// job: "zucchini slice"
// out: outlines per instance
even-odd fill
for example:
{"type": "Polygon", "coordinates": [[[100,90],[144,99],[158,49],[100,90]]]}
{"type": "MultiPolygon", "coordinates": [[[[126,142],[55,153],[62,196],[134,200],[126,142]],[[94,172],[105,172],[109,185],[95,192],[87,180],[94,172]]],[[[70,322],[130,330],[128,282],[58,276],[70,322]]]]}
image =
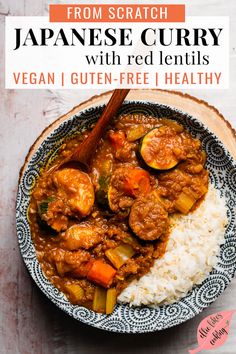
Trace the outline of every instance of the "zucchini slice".
{"type": "Polygon", "coordinates": [[[164,125],[150,131],[146,134],[142,140],[140,150],[140,154],[145,163],[150,167],[154,169],[161,170],[167,170],[172,168],[177,165],[179,161],[183,159],[184,148],[183,146],[181,134],[176,131],[176,130],[169,126],[164,125]]]}
{"type": "Polygon", "coordinates": [[[55,197],[48,197],[48,198],[38,203],[38,213],[40,217],[41,218],[43,214],[46,214],[47,212],[49,203],[55,200],[55,197]]]}
{"type": "Polygon", "coordinates": [[[108,205],[108,188],[109,184],[110,176],[100,176],[98,181],[99,185],[99,189],[97,190],[95,194],[95,198],[98,204],[103,207],[107,207],[108,205]]]}
{"type": "Polygon", "coordinates": [[[135,200],[131,208],[129,219],[129,225],[132,230],[136,236],[143,240],[148,241],[152,241],[156,240],[163,234],[167,232],[169,225],[168,213],[162,203],[156,190],[141,196],[135,200]]]}

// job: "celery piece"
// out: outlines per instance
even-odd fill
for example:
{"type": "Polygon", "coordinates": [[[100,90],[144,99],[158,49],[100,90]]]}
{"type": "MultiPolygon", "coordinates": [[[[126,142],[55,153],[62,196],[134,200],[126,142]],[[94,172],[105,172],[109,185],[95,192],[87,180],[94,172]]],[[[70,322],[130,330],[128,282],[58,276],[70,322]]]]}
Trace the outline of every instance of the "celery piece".
{"type": "Polygon", "coordinates": [[[187,193],[181,192],[179,196],[175,202],[175,208],[179,211],[184,214],[187,214],[189,211],[193,206],[196,201],[196,199],[191,196],[186,194],[187,193]]]}
{"type": "Polygon", "coordinates": [[[114,266],[118,269],[129,259],[135,254],[135,252],[132,246],[128,244],[122,244],[114,248],[112,248],[106,251],[105,254],[106,256],[114,266]]]}
{"type": "Polygon", "coordinates": [[[116,294],[116,290],[115,288],[111,288],[107,290],[106,303],[106,314],[111,314],[113,311],[116,304],[117,295],[116,294]]]}
{"type": "Polygon", "coordinates": [[[138,140],[144,136],[145,134],[145,129],[143,125],[140,125],[133,127],[128,130],[127,133],[127,139],[130,143],[131,142],[138,140]]]}
{"type": "Polygon", "coordinates": [[[76,284],[67,284],[65,287],[69,294],[73,303],[77,303],[81,300],[83,299],[84,295],[84,291],[82,287],[80,285],[76,284]]]}
{"type": "Polygon", "coordinates": [[[106,311],[106,296],[107,292],[106,289],[100,287],[96,287],[95,290],[93,301],[92,309],[96,312],[105,313],[106,311]]]}

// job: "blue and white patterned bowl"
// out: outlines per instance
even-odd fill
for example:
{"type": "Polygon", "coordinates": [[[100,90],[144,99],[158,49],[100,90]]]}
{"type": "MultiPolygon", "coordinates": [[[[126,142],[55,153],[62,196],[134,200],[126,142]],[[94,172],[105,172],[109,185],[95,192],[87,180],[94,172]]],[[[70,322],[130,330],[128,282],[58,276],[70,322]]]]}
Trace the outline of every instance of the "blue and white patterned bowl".
{"type": "Polygon", "coordinates": [[[55,288],[43,274],[39,263],[36,257],[35,249],[32,240],[27,215],[31,191],[39,175],[41,167],[46,164],[48,160],[52,158],[63,141],[77,132],[85,129],[92,123],[98,119],[104,106],[93,106],[81,111],[77,109],[76,114],[72,113],[62,118],[54,124],[53,128],[48,128],[36,142],[29,154],[20,175],[16,206],[16,221],[19,244],[23,259],[33,279],[47,297],[60,308],[75,319],[98,328],[116,332],[137,333],[150,332],[165,329],[181,323],[195,316],[212,303],[225,289],[233,277],[236,269],[236,222],[235,218],[236,210],[236,166],[231,156],[220,141],[198,120],[172,107],[144,101],[129,101],[122,106],[120,113],[142,112],[157,117],[166,117],[173,118],[182,123],[191,133],[194,137],[198,137],[207,153],[207,167],[210,173],[211,182],[227,200],[227,208],[228,225],[225,233],[226,243],[222,245],[217,266],[200,286],[195,287],[187,296],[178,302],[171,305],[154,308],[144,307],[129,307],[129,305],[117,305],[111,316],[99,314],[80,306],[72,305],[59,290],[55,288]]]}

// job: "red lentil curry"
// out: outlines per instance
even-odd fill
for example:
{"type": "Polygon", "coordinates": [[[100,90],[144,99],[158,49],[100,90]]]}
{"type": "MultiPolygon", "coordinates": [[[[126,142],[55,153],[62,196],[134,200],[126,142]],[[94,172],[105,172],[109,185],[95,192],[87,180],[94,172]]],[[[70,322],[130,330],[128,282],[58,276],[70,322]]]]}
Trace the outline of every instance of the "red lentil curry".
{"type": "MultiPolygon", "coordinates": [[[[97,148],[91,163],[90,172],[86,173],[71,167],[65,167],[51,173],[43,171],[32,193],[29,214],[32,236],[36,249],[38,259],[47,278],[60,290],[64,293],[71,303],[85,306],[95,311],[108,314],[112,313],[119,294],[133,279],[137,279],[149,271],[155,260],[164,254],[169,232],[169,214],[174,213],[187,214],[197,206],[208,190],[208,172],[204,167],[206,156],[198,139],[194,139],[179,123],[165,118],[157,118],[140,114],[128,114],[117,117],[105,133],[97,148]]],[[[57,162],[69,155],[90,132],[87,131],[63,145],[58,154],[57,162]]]]}

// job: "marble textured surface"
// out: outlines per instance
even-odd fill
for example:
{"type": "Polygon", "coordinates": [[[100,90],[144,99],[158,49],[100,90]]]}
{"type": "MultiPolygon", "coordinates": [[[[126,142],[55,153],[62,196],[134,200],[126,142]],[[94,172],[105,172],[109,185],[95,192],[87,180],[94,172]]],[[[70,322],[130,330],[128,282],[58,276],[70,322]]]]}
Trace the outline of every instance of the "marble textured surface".
{"type": "MultiPolygon", "coordinates": [[[[15,227],[15,200],[19,170],[30,147],[41,131],[57,117],[56,110],[50,111],[53,106],[53,94],[45,90],[4,90],[4,18],[8,15],[46,15],[48,0],[0,0],[0,61],[1,65],[0,86],[1,127],[0,131],[1,139],[0,149],[1,153],[0,166],[0,280],[1,287],[0,296],[0,354],[72,354],[76,353],[85,354],[127,353],[164,354],[177,354],[188,353],[187,349],[197,347],[196,336],[197,326],[202,319],[209,314],[219,311],[230,309],[236,309],[235,301],[236,295],[236,283],[235,279],[221,297],[200,315],[182,325],[162,332],[142,335],[122,335],[104,332],[84,325],[70,318],[50,303],[31,280],[23,263],[18,248],[15,227]]],[[[236,0],[225,1],[221,0],[192,0],[185,2],[187,6],[187,15],[231,15],[230,67],[231,85],[229,90],[188,90],[187,92],[207,101],[218,108],[236,129],[236,48],[236,0]]],[[[236,353],[236,315],[231,324],[231,335],[223,347],[216,349],[211,353],[232,354],[236,353]]],[[[78,103],[90,97],[91,91],[78,91],[78,103]]],[[[179,1],[166,1],[164,3],[179,3],[179,1]]],[[[62,3],[70,3],[77,2],[67,0],[62,3]]],[[[92,94],[96,94],[101,91],[93,90],[92,94]]],[[[50,3],[57,3],[60,1],[50,1],[50,3]]],[[[149,4],[156,1],[149,0],[149,4]]]]}

